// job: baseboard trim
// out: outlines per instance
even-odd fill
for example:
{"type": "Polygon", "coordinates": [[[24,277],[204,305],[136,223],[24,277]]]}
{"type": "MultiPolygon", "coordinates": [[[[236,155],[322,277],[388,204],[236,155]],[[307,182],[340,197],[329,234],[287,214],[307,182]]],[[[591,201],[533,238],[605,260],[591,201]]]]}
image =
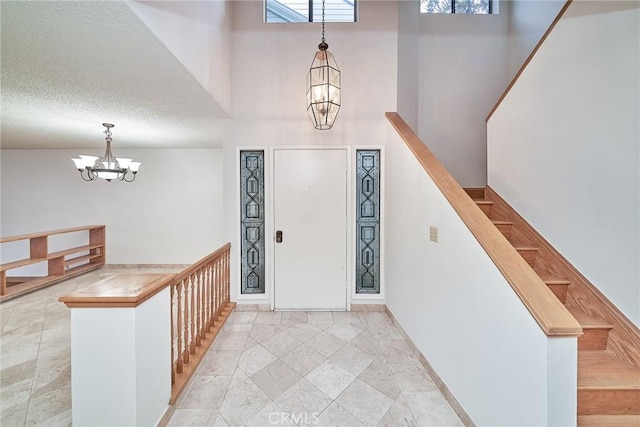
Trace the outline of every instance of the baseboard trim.
{"type": "Polygon", "coordinates": [[[355,312],[384,312],[387,310],[385,304],[379,304],[361,303],[353,302],[352,300],[351,307],[350,311],[355,312]]]}
{"type": "Polygon", "coordinates": [[[476,427],[476,425],[449,389],[445,383],[437,373],[409,336],[388,307],[385,305],[385,311],[389,316],[397,329],[411,348],[416,356],[454,411],[466,427],[476,427]]]}
{"type": "Polygon", "coordinates": [[[267,303],[268,304],[241,303],[243,302],[241,301],[236,301],[236,306],[235,311],[239,312],[256,311],[271,311],[271,305],[267,303]]]}

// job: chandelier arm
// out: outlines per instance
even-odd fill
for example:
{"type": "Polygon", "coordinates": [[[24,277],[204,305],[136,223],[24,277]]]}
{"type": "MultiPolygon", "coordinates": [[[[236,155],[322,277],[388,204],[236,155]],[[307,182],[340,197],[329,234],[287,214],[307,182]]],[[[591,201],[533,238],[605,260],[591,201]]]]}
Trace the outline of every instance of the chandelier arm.
{"type": "Polygon", "coordinates": [[[92,175],[90,170],[86,169],[79,170],[81,178],[85,181],[91,181],[93,180],[92,175]],[[86,171],[86,175],[85,173],[86,171]]]}
{"type": "Polygon", "coordinates": [[[134,181],[136,177],[136,173],[131,172],[132,177],[129,179],[126,178],[130,171],[126,171],[128,172],[123,175],[123,179],[121,179],[125,182],[132,182],[134,181]]]}

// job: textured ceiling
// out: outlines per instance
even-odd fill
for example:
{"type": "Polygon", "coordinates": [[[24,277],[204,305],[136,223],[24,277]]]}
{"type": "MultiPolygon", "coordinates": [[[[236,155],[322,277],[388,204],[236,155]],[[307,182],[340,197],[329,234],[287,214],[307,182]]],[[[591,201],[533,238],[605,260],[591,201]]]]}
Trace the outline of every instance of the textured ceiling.
{"type": "Polygon", "coordinates": [[[1,0],[1,47],[1,148],[67,148],[104,146],[102,122],[110,122],[116,125],[113,131],[114,151],[119,147],[153,148],[166,147],[202,147],[221,146],[222,127],[226,114],[209,94],[122,1],[11,1],[1,0]]]}

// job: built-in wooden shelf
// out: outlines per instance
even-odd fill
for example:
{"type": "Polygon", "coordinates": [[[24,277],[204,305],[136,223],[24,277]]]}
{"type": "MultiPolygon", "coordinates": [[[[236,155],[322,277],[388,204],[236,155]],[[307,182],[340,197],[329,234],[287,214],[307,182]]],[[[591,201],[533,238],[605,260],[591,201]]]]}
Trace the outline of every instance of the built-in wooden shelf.
{"type": "Polygon", "coordinates": [[[84,226],[0,238],[0,244],[5,243],[23,241],[29,241],[29,254],[22,259],[0,264],[0,300],[8,299],[96,269],[105,264],[106,258],[106,246],[105,225],[89,225],[84,226]],[[69,248],[53,252],[48,252],[49,240],[51,236],[74,233],[87,232],[89,244],[69,248]],[[7,276],[7,272],[14,269],[45,262],[47,263],[47,275],[38,277],[23,277],[7,276]]]}

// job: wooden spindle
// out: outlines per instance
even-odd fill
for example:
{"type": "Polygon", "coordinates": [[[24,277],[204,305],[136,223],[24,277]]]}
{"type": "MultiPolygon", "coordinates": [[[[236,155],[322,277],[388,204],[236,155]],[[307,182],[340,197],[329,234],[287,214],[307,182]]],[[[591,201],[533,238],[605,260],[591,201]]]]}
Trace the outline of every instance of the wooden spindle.
{"type": "Polygon", "coordinates": [[[176,312],[177,322],[176,332],[177,336],[177,342],[176,357],[177,355],[176,372],[181,373],[183,369],[182,352],[182,315],[181,317],[182,309],[182,282],[180,281],[176,283],[177,307],[176,306],[177,314],[176,312]]]}

